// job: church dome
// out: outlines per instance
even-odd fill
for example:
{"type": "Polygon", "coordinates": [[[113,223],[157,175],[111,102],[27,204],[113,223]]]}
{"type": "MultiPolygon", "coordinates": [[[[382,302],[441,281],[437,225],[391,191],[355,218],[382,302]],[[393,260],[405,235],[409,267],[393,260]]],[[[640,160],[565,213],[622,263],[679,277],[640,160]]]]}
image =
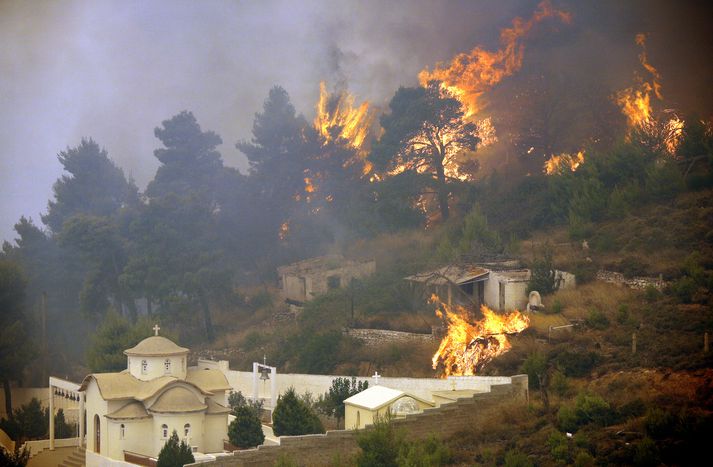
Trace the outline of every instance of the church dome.
{"type": "Polygon", "coordinates": [[[129,356],[169,356],[186,354],[190,351],[186,348],[180,347],[170,340],[162,336],[151,336],[138,343],[135,347],[125,350],[124,353],[129,356]]]}
{"type": "Polygon", "coordinates": [[[157,398],[153,405],[148,409],[152,412],[165,413],[177,413],[201,411],[206,409],[207,405],[200,400],[192,391],[185,387],[181,386],[177,386],[167,390],[157,398]]]}
{"type": "Polygon", "coordinates": [[[410,397],[406,396],[397,400],[391,407],[391,411],[393,415],[399,416],[403,416],[411,414],[419,413],[421,411],[416,400],[410,397]]]}

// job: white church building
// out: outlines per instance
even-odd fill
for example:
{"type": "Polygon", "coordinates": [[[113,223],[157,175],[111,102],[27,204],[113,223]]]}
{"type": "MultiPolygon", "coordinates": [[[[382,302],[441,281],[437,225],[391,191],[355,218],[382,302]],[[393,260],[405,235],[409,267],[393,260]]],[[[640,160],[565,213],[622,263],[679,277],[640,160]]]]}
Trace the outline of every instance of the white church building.
{"type": "Polygon", "coordinates": [[[222,452],[227,433],[229,409],[225,406],[226,394],[230,387],[224,373],[216,369],[187,368],[188,349],[179,346],[167,338],[158,335],[158,327],[154,327],[156,334],[141,341],[135,347],[125,350],[128,359],[127,370],[115,373],[97,373],[88,375],[78,389],[84,393],[87,435],[86,450],[117,460],[134,460],[138,457],[156,457],[174,430],[198,453],[222,452]]]}

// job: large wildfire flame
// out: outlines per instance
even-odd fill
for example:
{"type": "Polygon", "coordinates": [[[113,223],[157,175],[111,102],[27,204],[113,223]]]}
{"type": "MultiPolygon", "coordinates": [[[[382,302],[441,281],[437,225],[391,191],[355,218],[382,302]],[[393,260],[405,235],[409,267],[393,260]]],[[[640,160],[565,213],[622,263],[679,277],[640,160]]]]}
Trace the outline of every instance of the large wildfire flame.
{"type": "Polygon", "coordinates": [[[526,21],[519,17],[514,19],[510,28],[503,29],[500,34],[501,49],[494,51],[488,51],[478,46],[468,53],[461,53],[455,56],[448,65],[439,64],[431,71],[425,69],[419,73],[419,82],[424,85],[433,80],[437,80],[464,104],[467,117],[477,114],[481,107],[479,101],[483,94],[505,78],[520,70],[524,55],[524,40],[536,24],[548,18],[557,18],[566,24],[571,21],[571,14],[553,8],[549,0],[539,3],[538,8],[530,19],[526,21]]]}
{"type": "Polygon", "coordinates": [[[629,127],[642,133],[650,140],[660,140],[664,150],[674,155],[683,131],[684,122],[675,116],[667,121],[659,121],[653,116],[652,105],[652,95],[659,101],[663,100],[661,80],[661,76],[655,67],[648,62],[645,34],[636,34],[635,43],[642,48],[639,57],[640,65],[650,74],[650,80],[646,80],[637,75],[635,85],[617,92],[616,100],[627,120],[629,127]]]}
{"type": "Polygon", "coordinates": [[[635,38],[635,43],[642,48],[639,58],[641,65],[651,74],[651,81],[646,81],[637,75],[637,85],[622,90],[617,93],[617,102],[627,119],[629,126],[633,127],[640,126],[650,121],[652,117],[651,96],[652,91],[659,100],[663,99],[661,92],[660,76],[657,70],[648,61],[646,49],[646,36],[643,34],[637,34],[635,38]]]}
{"type": "Polygon", "coordinates": [[[355,98],[346,91],[331,93],[327,90],[326,84],[323,80],[320,84],[320,96],[317,106],[317,114],[314,121],[314,126],[326,141],[332,141],[340,138],[346,140],[349,145],[357,149],[363,148],[370,130],[374,121],[374,115],[366,101],[357,107],[354,106],[355,98]]]}
{"type": "Polygon", "coordinates": [[[468,313],[463,307],[456,305],[455,310],[443,303],[434,295],[431,300],[439,304],[436,314],[446,322],[448,329],[447,335],[442,339],[438,350],[431,359],[434,370],[441,364],[444,376],[453,375],[457,376],[468,375],[474,375],[496,357],[508,351],[511,347],[508,335],[521,332],[529,326],[529,318],[518,311],[502,315],[494,312],[484,305],[480,307],[484,319],[470,323],[467,317],[468,313]]]}

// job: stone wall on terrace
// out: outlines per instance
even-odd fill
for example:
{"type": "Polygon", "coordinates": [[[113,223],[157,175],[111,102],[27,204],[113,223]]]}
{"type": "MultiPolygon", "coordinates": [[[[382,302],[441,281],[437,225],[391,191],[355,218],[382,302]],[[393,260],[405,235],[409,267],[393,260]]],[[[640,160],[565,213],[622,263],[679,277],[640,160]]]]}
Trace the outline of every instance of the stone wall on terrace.
{"type": "MultiPolygon", "coordinates": [[[[394,420],[393,423],[397,429],[403,429],[407,437],[412,440],[424,439],[434,434],[443,439],[483,422],[485,410],[508,400],[516,399],[522,401],[524,407],[528,397],[528,379],[526,375],[511,376],[511,383],[493,385],[490,392],[476,394],[471,398],[460,399],[454,403],[431,409],[427,409],[421,413],[394,420]]],[[[232,456],[226,456],[204,464],[190,464],[194,466],[216,467],[273,466],[280,457],[286,457],[300,465],[309,466],[325,466],[334,464],[337,459],[346,461],[359,452],[357,441],[358,431],[346,430],[330,431],[323,435],[282,436],[280,446],[262,446],[258,448],[234,452],[232,456]]]]}

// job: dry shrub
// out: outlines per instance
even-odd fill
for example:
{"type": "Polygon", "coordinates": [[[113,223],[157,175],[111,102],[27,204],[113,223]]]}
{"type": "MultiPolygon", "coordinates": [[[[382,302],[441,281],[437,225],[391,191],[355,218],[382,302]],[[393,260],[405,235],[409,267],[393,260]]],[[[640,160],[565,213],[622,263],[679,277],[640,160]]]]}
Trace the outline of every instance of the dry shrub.
{"type": "Polygon", "coordinates": [[[621,304],[630,301],[635,298],[635,294],[632,290],[622,286],[597,281],[576,288],[561,290],[555,293],[553,300],[558,300],[563,306],[563,315],[569,319],[586,319],[592,309],[596,309],[602,311],[608,318],[615,319],[614,315],[621,304]]]}

